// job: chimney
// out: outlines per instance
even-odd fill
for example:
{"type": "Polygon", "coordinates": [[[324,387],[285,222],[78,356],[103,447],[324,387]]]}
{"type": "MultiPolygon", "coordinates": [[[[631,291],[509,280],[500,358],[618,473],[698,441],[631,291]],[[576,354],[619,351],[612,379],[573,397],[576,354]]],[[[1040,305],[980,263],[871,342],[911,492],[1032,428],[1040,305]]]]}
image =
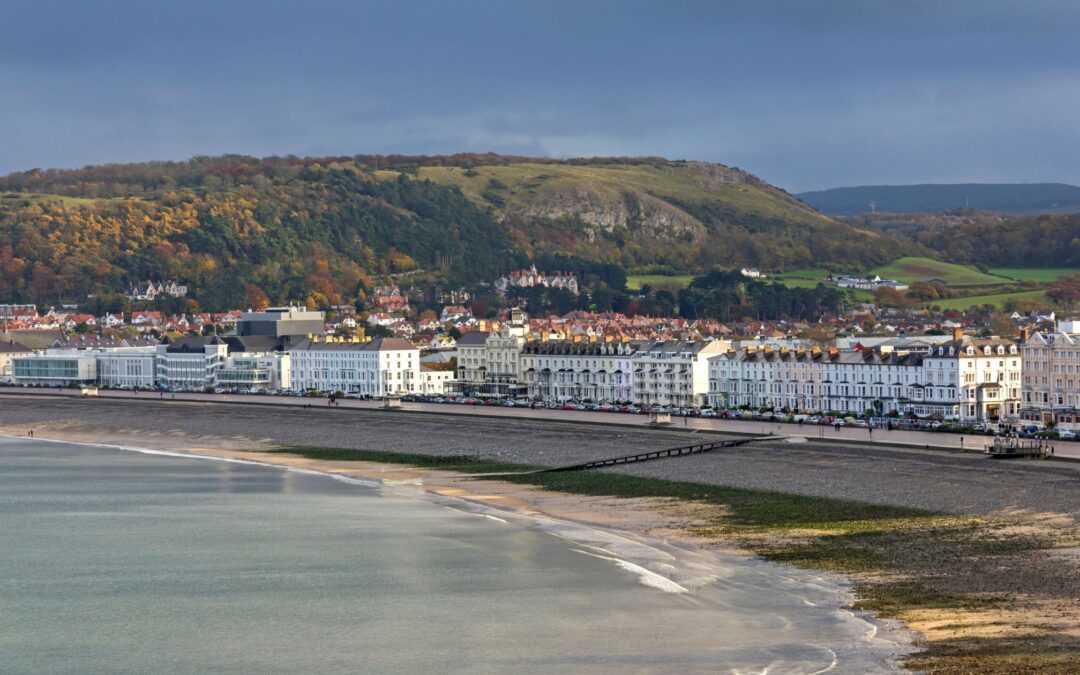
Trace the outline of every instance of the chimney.
{"type": "Polygon", "coordinates": [[[1028,327],[1023,327],[1020,331],[1020,343],[1026,343],[1031,336],[1031,329],[1028,327]]]}
{"type": "Polygon", "coordinates": [[[958,327],[954,327],[952,335],[954,341],[959,341],[963,340],[964,334],[963,336],[963,331],[962,327],[956,326],[958,327]]]}

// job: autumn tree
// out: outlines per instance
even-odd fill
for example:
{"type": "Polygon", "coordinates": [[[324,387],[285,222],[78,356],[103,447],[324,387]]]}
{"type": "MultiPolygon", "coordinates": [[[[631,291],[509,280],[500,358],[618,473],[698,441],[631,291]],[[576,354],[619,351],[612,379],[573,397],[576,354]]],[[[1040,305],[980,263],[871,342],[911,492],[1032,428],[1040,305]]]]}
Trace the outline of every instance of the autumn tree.
{"type": "Polygon", "coordinates": [[[252,282],[244,285],[245,294],[249,307],[259,312],[269,306],[270,302],[266,293],[258,286],[252,282]]]}
{"type": "Polygon", "coordinates": [[[1047,289],[1047,296],[1055,302],[1061,305],[1067,310],[1071,310],[1080,299],[1080,274],[1076,274],[1060,278],[1047,289]]]}

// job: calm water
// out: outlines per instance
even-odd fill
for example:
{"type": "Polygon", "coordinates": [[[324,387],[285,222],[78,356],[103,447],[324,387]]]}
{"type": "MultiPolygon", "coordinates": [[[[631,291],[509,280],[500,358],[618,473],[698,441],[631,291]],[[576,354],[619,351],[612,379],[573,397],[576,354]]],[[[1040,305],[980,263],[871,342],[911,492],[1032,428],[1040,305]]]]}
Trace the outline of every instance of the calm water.
{"type": "Polygon", "coordinates": [[[822,580],[754,561],[722,560],[554,522],[511,517],[395,489],[346,483],[329,477],[265,467],[55,443],[0,439],[0,672],[560,672],[813,672],[837,664],[833,672],[884,671],[897,646],[874,635],[875,627],[837,608],[844,595],[822,580]]]}

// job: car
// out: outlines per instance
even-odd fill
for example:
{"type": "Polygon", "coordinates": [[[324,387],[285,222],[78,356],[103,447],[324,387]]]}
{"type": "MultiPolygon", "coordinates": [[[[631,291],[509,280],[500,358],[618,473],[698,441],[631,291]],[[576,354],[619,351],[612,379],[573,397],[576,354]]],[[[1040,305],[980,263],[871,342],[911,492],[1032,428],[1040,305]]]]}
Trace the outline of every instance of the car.
{"type": "Polygon", "coordinates": [[[1059,431],[1059,439],[1064,440],[1076,440],[1078,434],[1073,430],[1069,430],[1067,429],[1059,431]]]}

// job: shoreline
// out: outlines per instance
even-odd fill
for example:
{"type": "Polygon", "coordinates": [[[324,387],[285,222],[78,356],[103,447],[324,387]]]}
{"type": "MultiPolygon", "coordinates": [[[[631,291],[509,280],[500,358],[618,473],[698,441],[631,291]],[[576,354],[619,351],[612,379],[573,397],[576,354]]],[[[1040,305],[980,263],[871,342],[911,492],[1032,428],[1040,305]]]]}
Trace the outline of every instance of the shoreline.
{"type": "Polygon", "coordinates": [[[902,658],[917,651],[918,635],[897,620],[880,617],[876,612],[854,608],[856,599],[850,580],[843,574],[772,562],[734,544],[695,534],[695,528],[703,523],[693,506],[656,498],[608,498],[545,490],[533,486],[490,479],[443,470],[367,461],[337,462],[307,458],[285,452],[233,447],[227,438],[219,444],[192,445],[179,438],[139,445],[122,435],[103,432],[45,432],[49,435],[29,437],[7,433],[0,425],[0,438],[93,447],[158,456],[227,462],[319,475],[370,488],[388,489],[468,513],[553,534],[588,555],[608,560],[618,567],[637,576],[640,584],[662,592],[684,594],[724,581],[701,570],[711,563],[726,565],[768,565],[780,584],[794,584],[800,595],[813,595],[814,603],[804,598],[802,602],[824,608],[865,628],[864,644],[852,644],[853,649],[866,649],[871,644],[888,652],[883,666],[902,672],[902,658]]]}
{"type": "MultiPolygon", "coordinates": [[[[500,426],[425,416],[403,430],[394,415],[353,418],[316,411],[285,416],[215,404],[180,414],[176,405],[132,411],[129,407],[86,405],[77,400],[62,406],[38,404],[0,408],[0,427],[19,439],[32,426],[36,437],[96,443],[105,438],[124,445],[289,466],[417,490],[482,506],[560,519],[664,540],[689,550],[757,557],[821,575],[841,575],[855,591],[851,610],[869,610],[920,635],[915,644],[923,650],[902,659],[906,668],[935,672],[1076,672],[1080,667],[1080,537],[1074,512],[1001,507],[949,514],[850,499],[830,484],[823,498],[815,488],[799,495],[779,487],[726,487],[706,477],[684,478],[704,467],[740,462],[757,474],[781,467],[790,477],[814,467],[804,462],[808,456],[829,458],[828,469],[858,480],[866,466],[882,468],[887,483],[905,479],[941,495],[953,482],[941,477],[942,461],[932,454],[913,453],[905,466],[902,454],[845,454],[834,458],[820,446],[756,447],[737,454],[657,461],[626,470],[490,477],[462,475],[487,470],[521,470],[532,457],[547,465],[607,438],[608,446],[635,447],[665,438],[664,432],[619,435],[582,426],[570,431],[521,425],[526,440],[500,426]],[[316,432],[321,447],[297,445],[316,432]],[[362,447],[393,448],[385,451],[358,450],[362,447]],[[467,436],[471,447],[455,445],[467,436]]],[[[1024,465],[978,464],[958,457],[974,486],[1004,484],[1004,495],[1016,494],[1027,481],[1037,486],[1039,504],[1056,489],[1073,495],[1074,474],[1039,463],[1024,465]]],[[[773,485],[783,485],[783,474],[763,473],[773,485]]]]}

